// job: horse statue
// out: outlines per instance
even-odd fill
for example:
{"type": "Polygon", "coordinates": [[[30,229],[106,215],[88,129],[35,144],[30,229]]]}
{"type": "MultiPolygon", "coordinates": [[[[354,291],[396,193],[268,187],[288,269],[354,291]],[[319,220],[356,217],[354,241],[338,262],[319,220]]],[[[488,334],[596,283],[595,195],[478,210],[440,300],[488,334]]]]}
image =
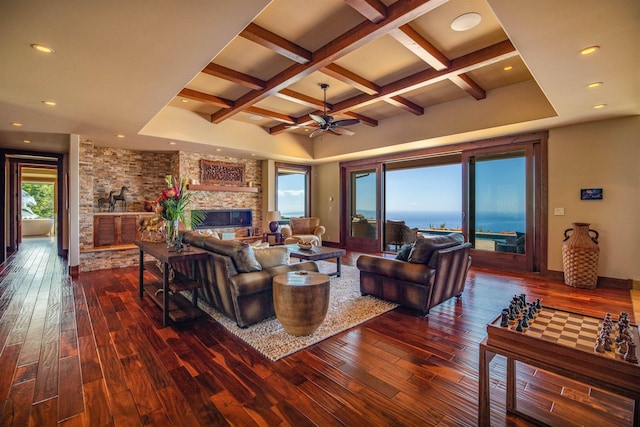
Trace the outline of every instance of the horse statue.
{"type": "Polygon", "coordinates": [[[153,217],[147,218],[143,218],[139,221],[138,226],[138,230],[140,233],[140,240],[146,241],[157,242],[165,240],[165,236],[163,227],[165,222],[161,216],[158,215],[153,217]]]}
{"type": "Polygon", "coordinates": [[[110,191],[109,196],[107,197],[99,198],[98,201],[98,205],[99,209],[102,209],[102,206],[106,204],[108,205],[108,211],[113,213],[114,209],[116,200],[114,195],[115,191],[110,191]]]}
{"type": "Polygon", "coordinates": [[[120,191],[120,193],[113,196],[115,201],[114,204],[115,207],[115,202],[120,201],[124,211],[127,207],[127,200],[125,192],[129,190],[127,186],[123,186],[120,191]]]}

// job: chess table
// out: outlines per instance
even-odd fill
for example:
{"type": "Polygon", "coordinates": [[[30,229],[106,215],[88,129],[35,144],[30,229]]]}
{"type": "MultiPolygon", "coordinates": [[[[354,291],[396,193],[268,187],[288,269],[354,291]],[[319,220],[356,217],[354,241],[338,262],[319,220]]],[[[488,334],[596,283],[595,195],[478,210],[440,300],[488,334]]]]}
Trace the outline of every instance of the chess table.
{"type": "MultiPolygon", "coordinates": [[[[498,354],[507,357],[506,384],[506,408],[508,413],[514,414],[537,424],[547,424],[530,414],[526,414],[518,410],[516,391],[516,361],[524,363],[634,400],[633,426],[640,427],[640,365],[626,361],[619,353],[613,352],[600,353],[595,351],[595,345],[602,320],[599,319],[550,307],[543,307],[531,324],[524,332],[517,332],[513,324],[508,327],[501,326],[501,315],[487,325],[487,337],[480,343],[479,376],[479,426],[490,426],[490,363],[494,356],[498,354]]],[[[637,325],[630,326],[633,341],[639,342],[638,329],[637,325]]]]}

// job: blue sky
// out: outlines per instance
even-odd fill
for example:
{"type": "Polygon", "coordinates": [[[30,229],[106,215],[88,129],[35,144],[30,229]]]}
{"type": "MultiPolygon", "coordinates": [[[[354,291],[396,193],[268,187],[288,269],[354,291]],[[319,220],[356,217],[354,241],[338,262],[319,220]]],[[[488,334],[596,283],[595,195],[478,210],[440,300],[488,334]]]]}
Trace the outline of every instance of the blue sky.
{"type": "Polygon", "coordinates": [[[298,216],[304,213],[305,205],[305,190],[305,174],[289,174],[287,175],[280,175],[278,178],[278,209],[282,215],[287,217],[293,214],[298,216]]]}

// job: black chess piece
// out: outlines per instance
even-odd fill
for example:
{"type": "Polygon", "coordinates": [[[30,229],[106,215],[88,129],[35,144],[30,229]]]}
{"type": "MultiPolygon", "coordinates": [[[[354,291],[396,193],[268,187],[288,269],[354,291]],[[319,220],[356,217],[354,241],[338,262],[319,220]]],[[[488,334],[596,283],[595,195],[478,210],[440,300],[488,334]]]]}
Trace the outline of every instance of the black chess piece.
{"type": "Polygon", "coordinates": [[[516,327],[516,331],[520,332],[524,332],[523,321],[522,317],[521,319],[520,317],[518,320],[518,325],[516,327]]]}
{"type": "Polygon", "coordinates": [[[541,301],[540,298],[537,298],[536,301],[536,309],[538,310],[542,309],[541,301]]]}
{"type": "Polygon", "coordinates": [[[508,309],[504,309],[502,310],[501,327],[508,327],[509,325],[509,311],[508,309]]]}
{"type": "Polygon", "coordinates": [[[521,320],[521,324],[523,328],[529,328],[529,317],[527,312],[525,312],[522,317],[521,320]]]}

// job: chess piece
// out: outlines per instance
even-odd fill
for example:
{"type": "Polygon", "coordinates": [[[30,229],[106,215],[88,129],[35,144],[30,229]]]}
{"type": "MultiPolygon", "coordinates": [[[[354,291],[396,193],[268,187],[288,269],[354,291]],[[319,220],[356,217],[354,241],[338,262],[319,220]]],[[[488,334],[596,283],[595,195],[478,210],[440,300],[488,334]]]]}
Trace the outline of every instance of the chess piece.
{"type": "Polygon", "coordinates": [[[598,338],[596,341],[596,346],[595,344],[594,350],[599,353],[605,353],[605,351],[602,338],[598,338]]]}
{"type": "Polygon", "coordinates": [[[618,352],[623,355],[625,355],[627,351],[628,347],[627,341],[625,340],[619,343],[618,344],[618,352]]]}
{"type": "Polygon", "coordinates": [[[508,327],[509,325],[509,311],[508,309],[504,309],[502,310],[501,327],[508,327]]]}
{"type": "Polygon", "coordinates": [[[536,309],[538,310],[542,309],[541,301],[540,298],[537,298],[536,301],[536,309]]]}
{"type": "Polygon", "coordinates": [[[529,319],[528,312],[524,312],[524,313],[521,319],[521,324],[523,328],[529,328],[529,326],[530,326],[528,321],[529,319]]]}
{"type": "Polygon", "coordinates": [[[612,342],[612,341],[609,335],[605,334],[601,334],[601,338],[603,339],[603,345],[605,350],[608,351],[612,351],[612,346],[611,348],[612,342]]]}
{"type": "Polygon", "coordinates": [[[638,360],[635,352],[636,346],[635,342],[633,341],[629,341],[627,346],[627,350],[625,354],[624,355],[624,360],[625,360],[632,363],[638,363],[638,360]]]}
{"type": "Polygon", "coordinates": [[[518,319],[518,325],[516,327],[516,331],[520,332],[524,332],[523,322],[523,318],[519,318],[521,319],[518,319]]]}

